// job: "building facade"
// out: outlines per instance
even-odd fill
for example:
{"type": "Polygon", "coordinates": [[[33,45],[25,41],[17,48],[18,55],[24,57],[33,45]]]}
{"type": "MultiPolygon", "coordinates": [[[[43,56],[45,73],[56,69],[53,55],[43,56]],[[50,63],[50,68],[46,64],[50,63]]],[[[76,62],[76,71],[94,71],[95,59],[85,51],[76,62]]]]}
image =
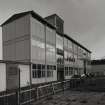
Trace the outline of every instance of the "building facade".
{"type": "MultiPolygon", "coordinates": [[[[73,39],[68,35],[64,34],[64,21],[58,16],[56,14],[43,18],[37,14],[33,11],[29,11],[22,13],[16,14],[11,17],[5,22],[0,26],[2,26],[3,46],[3,60],[8,61],[19,62],[28,63],[26,68],[28,68],[30,72],[29,75],[29,80],[31,84],[45,83],[60,80],[69,79],[74,75],[81,75],[85,73],[88,73],[91,68],[90,65],[91,55],[91,51],[90,51],[86,48],[73,39]]],[[[24,69],[24,72],[29,72],[24,69]]],[[[28,78],[28,74],[26,77],[28,78]]],[[[23,79],[24,81],[24,77],[23,75],[23,79]]]]}
{"type": "Polygon", "coordinates": [[[95,60],[92,60],[91,63],[91,74],[93,74],[95,76],[105,76],[105,59],[99,59],[95,60]]]}

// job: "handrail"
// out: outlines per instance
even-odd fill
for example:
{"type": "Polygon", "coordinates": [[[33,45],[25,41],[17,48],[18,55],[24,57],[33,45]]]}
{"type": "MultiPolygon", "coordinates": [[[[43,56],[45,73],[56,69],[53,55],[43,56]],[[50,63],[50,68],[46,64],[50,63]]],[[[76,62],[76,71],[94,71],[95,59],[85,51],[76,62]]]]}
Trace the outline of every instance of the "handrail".
{"type": "Polygon", "coordinates": [[[17,94],[15,93],[10,93],[12,94],[8,94],[0,96],[0,98],[11,96],[17,94]]]}

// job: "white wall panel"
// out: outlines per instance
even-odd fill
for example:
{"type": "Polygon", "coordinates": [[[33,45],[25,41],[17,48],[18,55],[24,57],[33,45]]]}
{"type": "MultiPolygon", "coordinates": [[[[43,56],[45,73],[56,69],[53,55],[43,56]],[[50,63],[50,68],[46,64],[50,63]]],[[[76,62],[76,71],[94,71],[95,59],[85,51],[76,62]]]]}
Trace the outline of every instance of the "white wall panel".
{"type": "Polygon", "coordinates": [[[37,79],[33,78],[32,79],[32,84],[35,84],[42,83],[46,82],[46,78],[35,78],[37,79]]]}
{"type": "Polygon", "coordinates": [[[31,85],[30,84],[30,69],[29,65],[19,65],[20,71],[20,86],[23,87],[31,85]]]}
{"type": "Polygon", "coordinates": [[[5,91],[6,89],[6,65],[4,63],[0,63],[0,91],[5,91]]]}

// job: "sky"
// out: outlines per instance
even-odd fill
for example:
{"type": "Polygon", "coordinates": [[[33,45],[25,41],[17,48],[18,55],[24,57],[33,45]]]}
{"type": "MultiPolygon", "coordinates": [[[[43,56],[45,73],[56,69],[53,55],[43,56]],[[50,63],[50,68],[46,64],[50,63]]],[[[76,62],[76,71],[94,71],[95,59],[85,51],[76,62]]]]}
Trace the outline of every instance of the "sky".
{"type": "MultiPolygon", "coordinates": [[[[92,51],[92,59],[96,59],[105,58],[105,0],[0,0],[0,25],[12,15],[16,13],[32,10],[33,10],[37,13],[43,17],[56,13],[57,14],[64,20],[64,30],[66,34],[67,34],[76,40],[80,43],[87,48],[92,51]]],[[[0,27],[0,59],[2,59],[2,31],[0,27]]]]}

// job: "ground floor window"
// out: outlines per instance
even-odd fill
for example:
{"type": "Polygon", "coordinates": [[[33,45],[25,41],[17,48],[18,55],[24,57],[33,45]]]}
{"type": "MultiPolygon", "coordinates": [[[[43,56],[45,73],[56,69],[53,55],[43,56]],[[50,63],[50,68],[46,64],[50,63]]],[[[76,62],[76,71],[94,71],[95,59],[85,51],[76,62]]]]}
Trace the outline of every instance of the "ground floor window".
{"type": "Polygon", "coordinates": [[[39,64],[33,64],[32,67],[32,77],[35,78],[40,78],[45,77],[45,65],[39,64]]]}
{"type": "Polygon", "coordinates": [[[46,65],[46,66],[42,64],[33,64],[32,67],[32,77],[35,78],[40,78],[49,77],[53,77],[53,73],[55,69],[56,71],[56,66],[52,65],[46,65]]]}
{"type": "Polygon", "coordinates": [[[53,71],[56,70],[56,67],[51,65],[47,65],[47,77],[53,77],[53,71]]]}
{"type": "Polygon", "coordinates": [[[69,76],[73,75],[73,67],[65,67],[65,76],[69,76]]]}

